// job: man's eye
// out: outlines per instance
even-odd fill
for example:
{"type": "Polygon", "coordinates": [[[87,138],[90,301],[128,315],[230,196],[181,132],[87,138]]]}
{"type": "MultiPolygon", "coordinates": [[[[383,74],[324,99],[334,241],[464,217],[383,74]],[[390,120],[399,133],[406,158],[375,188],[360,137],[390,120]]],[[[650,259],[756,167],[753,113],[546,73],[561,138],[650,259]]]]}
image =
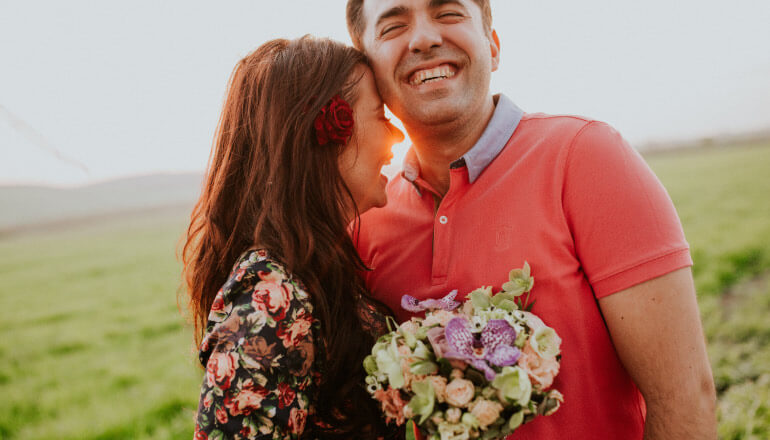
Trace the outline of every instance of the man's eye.
{"type": "Polygon", "coordinates": [[[384,28],[383,29],[381,33],[383,36],[387,34],[387,33],[397,29],[403,26],[404,25],[392,25],[384,28]]]}
{"type": "Polygon", "coordinates": [[[446,13],[442,13],[437,17],[442,18],[457,17],[461,17],[463,16],[459,13],[455,12],[444,12],[446,13]]]}

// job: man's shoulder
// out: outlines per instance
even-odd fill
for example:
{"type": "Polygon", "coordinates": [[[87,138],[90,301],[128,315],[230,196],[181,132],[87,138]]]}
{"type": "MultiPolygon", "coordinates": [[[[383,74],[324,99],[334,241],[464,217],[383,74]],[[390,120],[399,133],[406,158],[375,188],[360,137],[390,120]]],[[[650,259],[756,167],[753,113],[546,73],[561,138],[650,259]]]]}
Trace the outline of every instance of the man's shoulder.
{"type": "Polygon", "coordinates": [[[588,117],[578,115],[564,114],[525,113],[519,125],[522,131],[529,130],[535,130],[541,132],[545,131],[552,135],[573,136],[589,125],[598,124],[605,124],[598,120],[588,117]]]}
{"type": "Polygon", "coordinates": [[[526,113],[517,129],[512,141],[518,141],[533,148],[537,148],[540,153],[545,153],[549,150],[556,154],[560,155],[569,150],[576,144],[586,144],[591,150],[600,149],[606,147],[614,149],[626,143],[621,136],[611,125],[597,119],[576,115],[571,115],[536,113],[526,113]]]}

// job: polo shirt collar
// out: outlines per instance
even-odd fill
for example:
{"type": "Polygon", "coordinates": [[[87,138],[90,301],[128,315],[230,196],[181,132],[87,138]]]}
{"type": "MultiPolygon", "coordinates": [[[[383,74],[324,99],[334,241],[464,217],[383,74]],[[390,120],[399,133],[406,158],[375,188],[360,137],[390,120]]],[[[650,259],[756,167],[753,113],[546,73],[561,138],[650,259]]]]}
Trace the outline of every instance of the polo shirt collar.
{"type": "MultiPolygon", "coordinates": [[[[487,126],[481,136],[470,150],[465,153],[462,157],[451,164],[449,168],[467,167],[469,182],[473,183],[483,171],[502,150],[516,129],[523,115],[523,111],[503,94],[493,96],[496,102],[495,110],[487,126]]],[[[405,160],[403,175],[407,180],[414,183],[418,178],[419,164],[409,162],[417,160],[415,154],[410,151],[405,160]]]]}

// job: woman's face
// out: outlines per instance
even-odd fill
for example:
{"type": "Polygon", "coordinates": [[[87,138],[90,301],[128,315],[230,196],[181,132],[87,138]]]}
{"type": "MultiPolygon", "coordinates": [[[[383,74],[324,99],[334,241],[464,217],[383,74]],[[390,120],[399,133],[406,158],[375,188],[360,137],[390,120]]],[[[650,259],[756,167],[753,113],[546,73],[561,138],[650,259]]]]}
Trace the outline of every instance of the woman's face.
{"type": "Polygon", "coordinates": [[[387,203],[386,188],[387,178],[381,174],[382,167],[390,162],[393,156],[390,147],[404,139],[403,133],[389,122],[384,113],[384,106],[376,88],[373,75],[369,67],[359,66],[353,73],[354,77],[362,76],[356,86],[357,99],[352,108],[354,120],[354,134],[339,157],[339,166],[342,177],[353,196],[358,212],[362,213],[373,207],[382,207],[387,203]]]}

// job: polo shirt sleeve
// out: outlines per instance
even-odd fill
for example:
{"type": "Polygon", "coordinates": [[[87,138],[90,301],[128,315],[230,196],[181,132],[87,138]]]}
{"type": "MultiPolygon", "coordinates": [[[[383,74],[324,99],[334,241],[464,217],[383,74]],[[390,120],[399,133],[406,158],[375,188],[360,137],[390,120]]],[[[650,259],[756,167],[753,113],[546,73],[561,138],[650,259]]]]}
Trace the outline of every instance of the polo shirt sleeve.
{"type": "Polygon", "coordinates": [[[688,244],[685,239],[681,224],[671,200],[663,186],[638,153],[609,125],[594,121],[588,123],[578,132],[568,150],[564,166],[563,209],[574,240],[575,252],[597,299],[601,298],[692,264],[688,244]]]}

